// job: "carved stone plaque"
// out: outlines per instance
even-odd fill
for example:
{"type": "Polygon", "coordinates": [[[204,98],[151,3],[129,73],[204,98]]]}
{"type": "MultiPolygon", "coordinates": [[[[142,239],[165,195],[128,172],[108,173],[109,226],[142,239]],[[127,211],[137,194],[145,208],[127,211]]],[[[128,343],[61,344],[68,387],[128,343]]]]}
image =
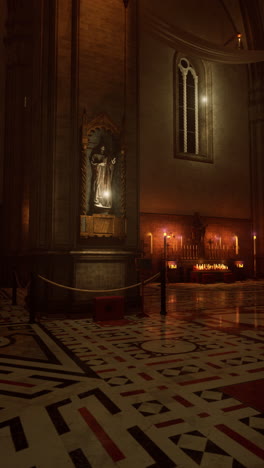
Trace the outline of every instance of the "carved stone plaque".
{"type": "Polygon", "coordinates": [[[117,217],[113,215],[105,215],[95,214],[91,216],[81,215],[81,223],[80,230],[81,238],[94,237],[114,237],[123,238],[125,235],[125,229],[126,223],[125,218],[121,217],[117,217]]]}
{"type": "Polygon", "coordinates": [[[114,217],[99,215],[99,217],[94,215],[93,220],[93,230],[95,234],[113,234],[114,232],[114,217]]]}

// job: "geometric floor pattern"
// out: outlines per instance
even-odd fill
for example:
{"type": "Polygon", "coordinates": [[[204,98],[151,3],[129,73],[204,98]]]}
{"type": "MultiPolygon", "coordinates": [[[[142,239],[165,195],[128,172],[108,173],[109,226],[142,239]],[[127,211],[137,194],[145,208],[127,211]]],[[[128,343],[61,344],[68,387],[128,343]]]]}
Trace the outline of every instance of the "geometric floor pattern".
{"type": "Polygon", "coordinates": [[[264,468],[264,281],[247,281],[230,284],[196,285],[186,284],[169,284],[167,288],[167,315],[160,315],[160,289],[158,283],[146,286],[145,314],[132,314],[119,321],[95,322],[89,317],[80,319],[42,317],[38,323],[30,324],[23,304],[12,306],[9,296],[0,293],[0,468],[106,468],[116,467],[159,468],[175,467],[186,468],[264,468]]]}

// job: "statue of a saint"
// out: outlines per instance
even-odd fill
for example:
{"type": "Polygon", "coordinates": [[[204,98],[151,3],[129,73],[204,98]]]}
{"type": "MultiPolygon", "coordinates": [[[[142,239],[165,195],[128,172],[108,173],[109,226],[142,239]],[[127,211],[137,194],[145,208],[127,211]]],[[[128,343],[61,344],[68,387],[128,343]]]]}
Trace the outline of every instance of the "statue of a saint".
{"type": "Polygon", "coordinates": [[[111,156],[107,153],[105,144],[102,141],[98,146],[93,149],[91,153],[90,160],[92,170],[91,193],[91,204],[93,208],[110,209],[112,206],[112,181],[114,166],[116,163],[116,158],[111,156]]]}
{"type": "Polygon", "coordinates": [[[196,243],[200,245],[202,245],[204,241],[204,239],[206,228],[207,226],[203,224],[200,218],[200,216],[198,212],[195,212],[193,216],[192,235],[192,240],[196,243]]]}

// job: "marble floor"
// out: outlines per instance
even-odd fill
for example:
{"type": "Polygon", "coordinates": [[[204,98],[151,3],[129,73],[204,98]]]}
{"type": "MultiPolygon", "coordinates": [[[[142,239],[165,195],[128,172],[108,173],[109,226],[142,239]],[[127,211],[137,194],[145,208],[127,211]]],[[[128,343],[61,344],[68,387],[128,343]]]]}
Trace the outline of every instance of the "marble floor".
{"type": "Polygon", "coordinates": [[[187,468],[264,468],[264,282],[259,280],[222,284],[167,284],[167,315],[160,315],[160,286],[152,283],[145,290],[144,313],[134,313],[116,321],[96,322],[89,318],[78,318],[42,316],[38,323],[30,324],[22,303],[12,307],[8,290],[0,290],[0,468],[109,468],[113,467],[162,468],[176,467],[187,468]]]}

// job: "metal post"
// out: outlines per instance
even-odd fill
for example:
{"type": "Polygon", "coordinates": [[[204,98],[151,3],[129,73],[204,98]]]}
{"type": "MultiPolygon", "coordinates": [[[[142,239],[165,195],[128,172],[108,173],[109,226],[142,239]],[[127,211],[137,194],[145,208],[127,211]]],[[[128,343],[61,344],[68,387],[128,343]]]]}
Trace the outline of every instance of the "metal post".
{"type": "Polygon", "coordinates": [[[12,273],[12,305],[17,305],[17,285],[16,274],[14,270],[12,273]]]}
{"type": "Polygon", "coordinates": [[[256,253],[256,236],[254,233],[253,238],[253,263],[254,279],[258,278],[257,277],[257,270],[256,253]]]}
{"type": "Polygon", "coordinates": [[[143,274],[141,270],[141,313],[143,317],[145,315],[144,310],[144,283],[143,274]]]}
{"type": "Polygon", "coordinates": [[[167,235],[168,234],[164,233],[164,247],[162,263],[161,276],[161,309],[160,314],[162,315],[166,315],[166,277],[167,249],[167,235]]]}

